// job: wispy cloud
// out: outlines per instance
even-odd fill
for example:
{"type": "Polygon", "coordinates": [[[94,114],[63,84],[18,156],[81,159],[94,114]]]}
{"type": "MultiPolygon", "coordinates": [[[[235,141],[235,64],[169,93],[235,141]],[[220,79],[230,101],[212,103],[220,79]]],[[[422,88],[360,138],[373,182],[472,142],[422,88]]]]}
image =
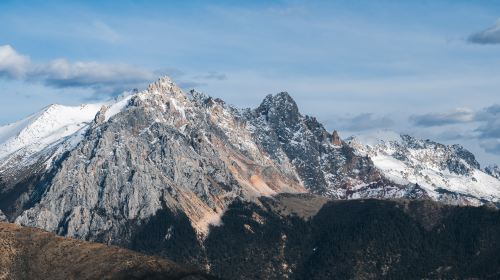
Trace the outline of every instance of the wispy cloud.
{"type": "Polygon", "coordinates": [[[480,137],[483,138],[499,138],[500,140],[500,119],[493,119],[495,120],[490,120],[485,123],[477,128],[476,131],[480,133],[480,137]]]}
{"type": "Polygon", "coordinates": [[[458,108],[452,111],[443,113],[433,113],[418,115],[414,115],[410,116],[410,120],[414,125],[427,127],[434,126],[439,126],[459,123],[472,122],[475,118],[475,114],[473,110],[466,108],[458,108]]]}
{"type": "Polygon", "coordinates": [[[361,131],[373,129],[382,128],[386,129],[391,127],[394,123],[393,120],[386,116],[381,117],[377,116],[372,113],[364,113],[350,117],[342,117],[337,119],[335,124],[338,128],[342,130],[353,131],[361,131]]]}
{"type": "Polygon", "coordinates": [[[210,72],[208,73],[196,76],[195,78],[209,80],[223,80],[227,79],[227,78],[226,74],[217,72],[210,72]]]}
{"type": "Polygon", "coordinates": [[[468,41],[468,42],[478,44],[500,44],[500,20],[499,18],[494,26],[491,27],[479,32],[473,34],[469,36],[468,41]]]}
{"type": "Polygon", "coordinates": [[[480,146],[487,152],[500,155],[500,139],[487,139],[489,140],[484,140],[480,142],[480,146]]]}

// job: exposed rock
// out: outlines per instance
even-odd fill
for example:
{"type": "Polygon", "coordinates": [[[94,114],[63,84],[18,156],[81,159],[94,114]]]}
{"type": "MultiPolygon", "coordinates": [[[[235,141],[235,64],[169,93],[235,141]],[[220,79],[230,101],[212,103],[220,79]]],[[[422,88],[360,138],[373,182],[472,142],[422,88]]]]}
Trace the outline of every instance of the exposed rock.
{"type": "Polygon", "coordinates": [[[335,129],[332,133],[332,144],[335,146],[341,146],[342,144],[342,143],[337,131],[335,129]]]}
{"type": "Polygon", "coordinates": [[[495,165],[492,165],[485,167],[485,172],[494,177],[498,179],[500,179],[500,167],[498,165],[494,164],[495,165]]]}
{"type": "Polygon", "coordinates": [[[404,189],[410,189],[412,185],[418,185],[425,195],[429,198],[449,204],[462,205],[482,205],[486,203],[498,203],[500,198],[500,181],[482,171],[473,154],[460,145],[445,145],[429,140],[421,140],[410,136],[381,131],[372,135],[363,135],[347,141],[349,146],[356,150],[358,154],[371,158],[375,166],[385,177],[398,184],[408,186],[404,189]]]}
{"type": "Polygon", "coordinates": [[[105,114],[106,116],[107,107],[103,105],[97,113],[94,119],[94,123],[96,124],[100,124],[104,122],[106,117],[105,114]]]}

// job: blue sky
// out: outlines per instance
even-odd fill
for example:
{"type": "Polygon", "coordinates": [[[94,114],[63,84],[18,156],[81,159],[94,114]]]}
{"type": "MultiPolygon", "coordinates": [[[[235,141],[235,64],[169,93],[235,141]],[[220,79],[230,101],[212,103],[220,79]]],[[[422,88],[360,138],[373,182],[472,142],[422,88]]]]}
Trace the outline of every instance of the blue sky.
{"type": "Polygon", "coordinates": [[[269,93],[288,91],[296,100],[304,113],[316,116],[330,129],[339,129],[342,136],[386,128],[448,143],[461,143],[479,156],[481,163],[500,163],[500,105],[500,71],[500,1],[202,1],[16,1],[2,0],[0,4],[0,113],[0,125],[17,120],[51,103],[74,104],[109,98],[126,89],[143,87],[159,75],[168,74],[184,88],[195,88],[241,107],[254,107],[269,93]]]}

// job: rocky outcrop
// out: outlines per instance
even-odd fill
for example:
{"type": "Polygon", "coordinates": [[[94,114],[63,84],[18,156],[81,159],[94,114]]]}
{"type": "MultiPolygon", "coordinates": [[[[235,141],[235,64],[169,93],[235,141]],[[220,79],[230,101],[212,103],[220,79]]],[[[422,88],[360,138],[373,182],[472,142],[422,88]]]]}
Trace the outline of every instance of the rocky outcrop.
{"type": "Polygon", "coordinates": [[[500,168],[499,166],[495,164],[496,165],[492,165],[485,167],[485,172],[490,175],[498,179],[500,179],[500,168]]]}
{"type": "Polygon", "coordinates": [[[103,123],[105,121],[107,108],[106,106],[102,106],[94,118],[94,124],[98,125],[99,124],[103,123]]]}
{"type": "Polygon", "coordinates": [[[335,146],[341,146],[342,144],[342,143],[337,131],[335,129],[332,133],[332,144],[335,146]]]}

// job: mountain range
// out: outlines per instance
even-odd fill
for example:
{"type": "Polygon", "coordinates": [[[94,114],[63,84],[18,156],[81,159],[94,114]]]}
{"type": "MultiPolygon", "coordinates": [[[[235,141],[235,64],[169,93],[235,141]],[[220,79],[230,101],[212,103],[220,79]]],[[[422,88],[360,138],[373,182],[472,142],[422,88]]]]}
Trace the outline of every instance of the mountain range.
{"type": "Polygon", "coordinates": [[[499,169],[495,166],[481,168],[473,154],[460,145],[447,145],[386,131],[342,139],[336,131],[330,133],[316,118],[301,114],[295,101],[285,92],[267,96],[256,109],[240,109],[195,90],[185,93],[167,77],[162,77],[142,91],[132,91],[106,102],[76,106],[52,105],[18,122],[0,127],[0,219],[23,226],[39,228],[63,236],[118,246],[198,266],[207,272],[223,278],[268,279],[395,278],[411,275],[417,278],[498,277],[499,224],[500,188],[499,169]],[[473,265],[463,266],[464,259],[473,265]]]}

